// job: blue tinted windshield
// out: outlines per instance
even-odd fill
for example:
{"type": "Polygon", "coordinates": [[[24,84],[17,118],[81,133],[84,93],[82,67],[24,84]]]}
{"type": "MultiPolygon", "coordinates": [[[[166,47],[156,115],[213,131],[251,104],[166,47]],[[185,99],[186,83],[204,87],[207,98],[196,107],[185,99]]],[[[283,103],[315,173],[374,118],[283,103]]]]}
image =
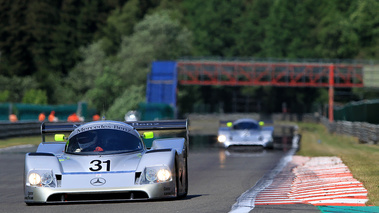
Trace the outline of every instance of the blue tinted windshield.
{"type": "Polygon", "coordinates": [[[260,127],[259,126],[257,123],[249,122],[239,122],[241,123],[237,123],[233,125],[233,129],[238,130],[259,130],[260,127]]]}
{"type": "Polygon", "coordinates": [[[83,132],[76,135],[70,138],[66,149],[66,153],[79,154],[110,154],[135,151],[144,149],[142,143],[140,139],[134,135],[127,132],[118,130],[110,129],[97,129],[83,132]]]}

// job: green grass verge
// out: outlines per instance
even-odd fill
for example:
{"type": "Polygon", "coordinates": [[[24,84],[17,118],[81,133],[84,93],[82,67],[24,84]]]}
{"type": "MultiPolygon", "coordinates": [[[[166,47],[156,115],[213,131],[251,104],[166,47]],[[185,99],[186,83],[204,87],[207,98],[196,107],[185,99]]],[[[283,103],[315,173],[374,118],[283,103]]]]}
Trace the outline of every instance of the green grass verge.
{"type": "Polygon", "coordinates": [[[5,147],[21,145],[30,144],[37,145],[42,142],[42,137],[40,136],[30,136],[28,137],[19,137],[4,139],[0,139],[0,148],[5,148],[5,147]]]}
{"type": "Polygon", "coordinates": [[[298,123],[299,129],[302,136],[300,149],[297,153],[297,155],[308,156],[312,157],[315,156],[337,156],[341,158],[343,162],[347,165],[355,178],[364,184],[365,187],[368,191],[369,201],[366,205],[372,205],[379,206],[379,146],[377,145],[360,144],[357,138],[343,135],[331,134],[328,131],[323,125],[310,123],[298,123]]]}

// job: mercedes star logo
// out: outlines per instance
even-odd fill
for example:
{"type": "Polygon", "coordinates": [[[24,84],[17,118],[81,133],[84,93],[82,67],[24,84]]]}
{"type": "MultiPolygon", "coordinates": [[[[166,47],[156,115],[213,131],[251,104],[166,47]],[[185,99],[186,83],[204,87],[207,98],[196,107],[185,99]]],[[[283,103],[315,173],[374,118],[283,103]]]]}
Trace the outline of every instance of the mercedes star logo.
{"type": "Polygon", "coordinates": [[[97,178],[99,177],[91,179],[90,183],[95,186],[100,186],[105,184],[106,182],[107,181],[103,178],[97,178]]]}

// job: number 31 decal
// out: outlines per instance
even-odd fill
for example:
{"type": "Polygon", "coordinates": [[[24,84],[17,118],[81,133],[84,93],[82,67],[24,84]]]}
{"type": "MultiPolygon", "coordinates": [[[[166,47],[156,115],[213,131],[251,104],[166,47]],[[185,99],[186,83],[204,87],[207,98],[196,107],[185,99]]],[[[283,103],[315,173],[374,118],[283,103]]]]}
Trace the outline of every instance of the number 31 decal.
{"type": "Polygon", "coordinates": [[[106,164],[106,171],[110,171],[110,160],[104,161],[96,160],[94,160],[89,163],[94,165],[92,166],[94,167],[90,167],[89,170],[94,171],[98,171],[102,170],[102,167],[103,169],[102,163],[105,164],[106,164]]]}

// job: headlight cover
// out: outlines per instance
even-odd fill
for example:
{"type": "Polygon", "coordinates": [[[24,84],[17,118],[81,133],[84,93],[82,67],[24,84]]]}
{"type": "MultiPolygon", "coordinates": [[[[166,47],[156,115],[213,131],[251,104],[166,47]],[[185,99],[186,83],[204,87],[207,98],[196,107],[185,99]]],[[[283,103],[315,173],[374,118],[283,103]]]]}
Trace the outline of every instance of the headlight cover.
{"type": "Polygon", "coordinates": [[[41,184],[41,176],[37,173],[33,173],[35,172],[31,173],[30,172],[28,179],[28,180],[31,186],[32,185],[37,185],[41,184]]]}
{"type": "Polygon", "coordinates": [[[56,187],[55,182],[52,170],[31,170],[28,175],[27,181],[28,179],[27,185],[31,186],[50,187],[56,187]]]}
{"type": "Polygon", "coordinates": [[[172,181],[172,175],[171,171],[167,166],[163,165],[164,166],[160,166],[146,167],[145,168],[143,172],[142,177],[140,180],[140,184],[145,184],[160,183],[170,181],[172,181]]]}
{"type": "Polygon", "coordinates": [[[224,135],[219,135],[218,137],[218,141],[222,143],[226,141],[226,136],[224,135]]]}

